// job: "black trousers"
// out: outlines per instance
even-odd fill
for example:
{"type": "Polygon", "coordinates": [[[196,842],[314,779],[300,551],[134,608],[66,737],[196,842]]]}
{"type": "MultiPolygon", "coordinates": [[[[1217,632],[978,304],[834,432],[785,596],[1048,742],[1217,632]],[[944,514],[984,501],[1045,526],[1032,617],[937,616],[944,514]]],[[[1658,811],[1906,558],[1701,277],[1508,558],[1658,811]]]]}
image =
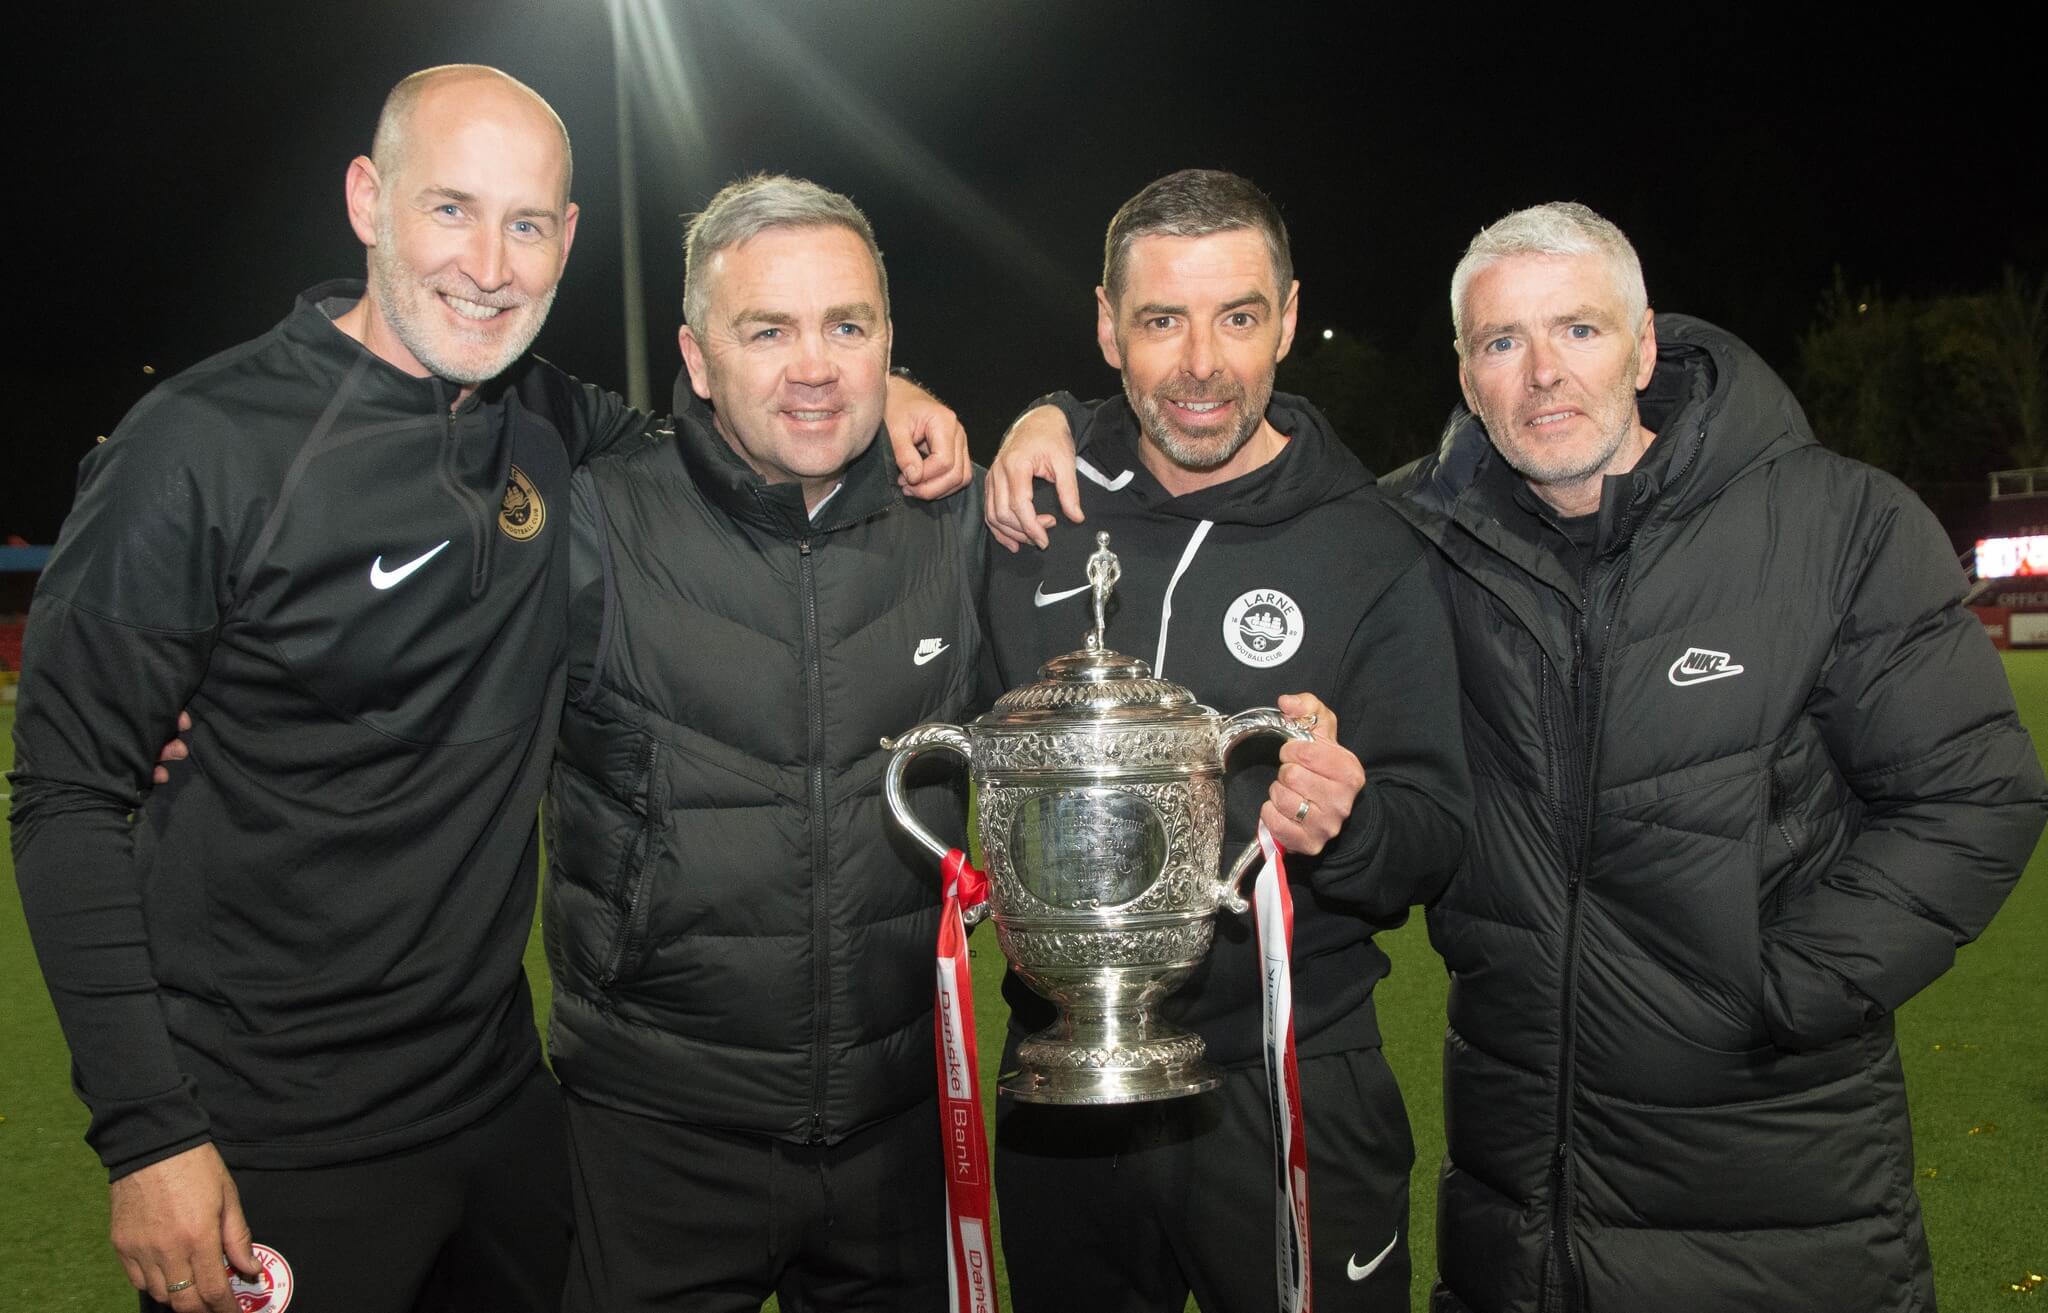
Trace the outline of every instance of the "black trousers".
{"type": "MultiPolygon", "coordinates": [[[[1015,1313],[1181,1313],[1191,1292],[1204,1313],[1271,1313],[1278,1300],[1275,1161],[1264,1069],[1231,1069],[1218,1089],[1187,1098],[1107,1108],[1048,1107],[998,1099],[995,1166],[1002,1239],[1015,1313]]],[[[1299,1065],[1309,1177],[1311,1277],[1317,1313],[1407,1313],[1411,1272],[1406,1240],[1412,1140],[1398,1088],[1379,1050],[1367,1049],[1302,1059],[1299,1065]]]]}
{"type": "MultiPolygon", "coordinates": [[[[561,1095],[551,1075],[538,1065],[525,1082],[485,1118],[460,1131],[419,1148],[363,1162],[308,1169],[233,1169],[234,1180],[255,1242],[276,1251],[290,1268],[289,1313],[556,1313],[568,1253],[571,1226],[561,1095]]],[[[167,1309],[143,1295],[144,1313],[167,1309]]]]}
{"type": "Polygon", "coordinates": [[[943,1310],[946,1306],[945,1178],[934,1099],[829,1145],[811,1145],[642,1117],[606,1108],[570,1094],[567,1103],[576,1234],[563,1308],[566,1313],[756,1313],[771,1292],[786,1313],[943,1310]]]}

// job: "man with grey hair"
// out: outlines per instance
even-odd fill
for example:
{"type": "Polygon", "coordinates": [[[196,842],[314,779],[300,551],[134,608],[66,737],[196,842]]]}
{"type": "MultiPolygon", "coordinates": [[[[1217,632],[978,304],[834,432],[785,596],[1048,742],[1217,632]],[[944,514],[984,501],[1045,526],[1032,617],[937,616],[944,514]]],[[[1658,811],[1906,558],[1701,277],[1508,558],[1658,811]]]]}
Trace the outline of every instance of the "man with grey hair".
{"type": "Polygon", "coordinates": [[[1939,524],[1903,485],[1820,446],[1784,383],[1742,343],[1708,323],[1649,311],[1638,260],[1621,231],[1581,205],[1553,204],[1513,213],[1475,237],[1452,283],[1462,393],[1437,452],[1387,480],[1444,557],[1478,809],[1471,859],[1430,911],[1432,939],[1452,973],[1445,1068],[1448,1151],[1438,1195],[1439,1313],[1580,1310],[1926,1309],[1935,1303],[1892,1016],[1986,926],[2026,861],[2048,813],[2048,788],[1996,657],[1962,600],[1962,581],[1939,524]]]}
{"type": "MultiPolygon", "coordinates": [[[[883,264],[867,219],[847,198],[800,179],[766,176],[726,186],[689,225],[675,418],[660,440],[579,471],[572,499],[571,691],[548,806],[552,1059],[566,1090],[577,1230],[566,1308],[756,1310],[771,1293],[788,1309],[936,1310],[946,1304],[945,1184],[931,1044],[940,873],[885,815],[880,739],[923,721],[962,721],[980,706],[976,596],[986,549],[975,498],[920,503],[898,496],[893,455],[877,438],[893,334],[883,264]]],[[[928,824],[957,836],[964,807],[944,773],[913,779],[912,794],[928,824]]]]}
{"type": "Polygon", "coordinates": [[[1702,321],[1649,312],[1639,260],[1620,230],[1585,207],[1558,203],[1512,213],[1476,236],[1452,279],[1459,377],[1466,401],[1435,454],[1396,477],[1412,517],[1445,553],[1478,796],[1472,861],[1431,911],[1432,938],[1452,973],[1446,1065],[1448,1152],[1439,1193],[1439,1309],[1922,1309],[1934,1304],[1893,1015],[1985,927],[2026,861],[2044,821],[2044,780],[1992,646],[1961,603],[1962,580],[1940,525],[1895,479],[1820,447],[1789,390],[1742,342],[1702,321]]]}
{"type": "Polygon", "coordinates": [[[461,64],[413,74],[388,97],[371,155],[348,165],[344,196],[370,279],[315,287],[273,331],[161,383],[83,463],[76,502],[40,582],[27,634],[16,734],[12,837],[23,904],[110,1180],[111,1241],[146,1304],[225,1312],[260,1295],[274,1308],[546,1310],[556,1305],[570,1221],[558,1094],[540,1061],[523,967],[539,864],[535,819],[562,703],[569,551],[562,515],[574,463],[643,432],[649,418],[530,355],[577,230],[566,133],[546,101],[499,70],[461,64]],[[191,754],[149,785],[157,748],[188,705],[198,713],[191,754]]]}

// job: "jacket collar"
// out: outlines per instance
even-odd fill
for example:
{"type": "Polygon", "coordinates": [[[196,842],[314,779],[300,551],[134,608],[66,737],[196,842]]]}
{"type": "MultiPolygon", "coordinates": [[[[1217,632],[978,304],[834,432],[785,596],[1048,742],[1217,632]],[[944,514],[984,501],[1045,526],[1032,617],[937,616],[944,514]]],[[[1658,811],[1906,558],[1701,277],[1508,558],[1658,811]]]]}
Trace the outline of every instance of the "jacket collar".
{"type": "Polygon", "coordinates": [[[896,469],[886,433],[881,429],[844,472],[840,487],[820,507],[815,521],[808,515],[800,483],[768,483],[739,456],[716,427],[714,409],[694,393],[685,370],[679,374],[673,394],[676,445],[688,475],[716,505],[737,520],[793,540],[808,539],[858,523],[890,510],[900,502],[896,469]]]}
{"type": "MultiPolygon", "coordinates": [[[[278,330],[314,376],[331,376],[338,380],[354,372],[352,395],[372,405],[438,416],[448,415],[461,387],[437,376],[415,377],[380,357],[337,327],[334,320],[362,299],[366,288],[361,279],[337,279],[318,284],[302,293],[278,330]]],[[[535,358],[527,352],[496,377],[480,385],[456,410],[463,414],[476,407],[498,404],[531,367],[535,358]]]]}
{"type": "Polygon", "coordinates": [[[1372,477],[1315,406],[1300,397],[1275,391],[1266,409],[1266,419],[1289,441],[1272,460],[1230,481],[1176,497],[1167,491],[1144,464],[1138,451],[1144,440],[1137,417],[1128,400],[1120,396],[1095,408],[1089,424],[1077,437],[1077,450],[1111,479],[1130,471],[1129,495],[1149,510],[1186,519],[1255,525],[1281,524],[1313,507],[1336,499],[1370,483],[1372,477]]]}
{"type": "MultiPolygon", "coordinates": [[[[1814,442],[1805,417],[1780,378],[1738,339],[1704,322],[1679,314],[1658,318],[1659,362],[1638,402],[1644,424],[1659,435],[1633,470],[1603,482],[1598,549],[1611,551],[1643,526],[1686,515],[1712,500],[1729,483],[1794,448],[1814,442]]],[[[1509,533],[1534,551],[1516,550],[1487,529],[1533,522],[1521,496],[1522,481],[1497,453],[1478,418],[1462,405],[1453,410],[1436,453],[1400,480],[1405,500],[1465,527],[1526,570],[1557,583],[1537,561],[1552,557],[1545,544],[1528,533],[1509,533]]]]}
{"type": "MultiPolygon", "coordinates": [[[[1603,489],[1603,512],[1613,500],[1654,502],[1663,516],[1686,514],[1716,495],[1731,481],[1788,450],[1814,442],[1810,427],[1786,385],[1765,362],[1735,337],[1703,321],[1679,314],[1658,316],[1659,361],[1638,402],[1644,424],[1659,436],[1629,475],[1610,477],[1603,489]]],[[[1497,454],[1478,419],[1461,404],[1453,410],[1434,457],[1426,458],[1406,482],[1405,495],[1448,516],[1490,476],[1517,479],[1497,454]]]]}

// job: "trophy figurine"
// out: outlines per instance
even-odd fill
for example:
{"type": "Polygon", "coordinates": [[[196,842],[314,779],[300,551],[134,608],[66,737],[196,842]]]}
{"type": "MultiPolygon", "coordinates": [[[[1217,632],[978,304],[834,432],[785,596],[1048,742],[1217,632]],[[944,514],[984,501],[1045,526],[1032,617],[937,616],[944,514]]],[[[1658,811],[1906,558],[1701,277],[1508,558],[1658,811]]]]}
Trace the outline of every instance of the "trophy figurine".
{"type": "Polygon", "coordinates": [[[914,818],[902,793],[903,771],[918,753],[936,748],[966,757],[976,789],[978,828],[989,881],[988,904],[965,910],[969,924],[992,912],[1000,947],[1019,977],[1058,1008],[1055,1022],[1020,1045],[1018,1071],[999,1082],[1002,1092],[1022,1100],[1058,1104],[1115,1104],[1193,1095],[1219,1082],[1199,1037],[1161,1020],[1157,1005],[1201,962],[1211,943],[1216,909],[1247,910],[1238,884],[1259,858],[1253,842],[1220,877],[1224,760],[1234,744],[1258,734],[1307,739],[1310,733],[1269,707],[1225,717],[1173,682],[1154,677],[1147,662],[1111,651],[1105,642],[1108,608],[1121,568],[1104,532],[1087,564],[1095,623],[1082,648],[1044,663],[1037,682],[1012,690],[969,726],[926,723],[892,739],[884,792],[896,821],[942,859],[948,848],[914,818]]]}

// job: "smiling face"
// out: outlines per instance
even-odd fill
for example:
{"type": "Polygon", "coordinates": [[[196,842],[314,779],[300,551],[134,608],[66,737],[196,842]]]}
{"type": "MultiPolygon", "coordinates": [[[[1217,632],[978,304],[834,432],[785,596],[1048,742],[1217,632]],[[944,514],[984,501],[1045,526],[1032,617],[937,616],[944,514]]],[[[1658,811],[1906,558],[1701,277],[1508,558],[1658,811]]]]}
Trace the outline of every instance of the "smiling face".
{"type": "Polygon", "coordinates": [[[717,429],[742,458],[769,483],[802,482],[807,505],[815,506],[875,437],[882,420],[891,332],[878,270],[861,236],[841,225],[771,228],[714,254],[705,275],[711,281],[705,323],[684,326],[678,338],[695,393],[713,404],[717,429]]]}
{"type": "Polygon", "coordinates": [[[1635,398],[1654,372],[1656,351],[1653,316],[1645,311],[1640,325],[1628,323],[1626,301],[1608,260],[1596,254],[1566,256],[1526,254],[1506,257],[1475,274],[1465,290],[1459,379],[1467,404],[1481,419],[1497,450],[1543,499],[1569,516],[1598,508],[1600,478],[1632,469],[1654,436],[1640,422],[1635,398]]]}
{"type": "Polygon", "coordinates": [[[546,319],[574,237],[577,209],[567,199],[568,161],[559,124],[531,94],[503,79],[457,76],[423,89],[404,128],[404,148],[387,177],[366,157],[351,164],[348,191],[352,223],[369,250],[369,281],[361,315],[343,326],[379,356],[414,376],[434,375],[471,387],[503,372],[528,348],[546,319]]]}
{"type": "Polygon", "coordinates": [[[1243,227],[1200,237],[1145,236],[1130,244],[1123,286],[1116,304],[1098,287],[1098,339],[1106,360],[1122,372],[1126,395],[1138,415],[1146,440],[1140,455],[1162,485],[1177,495],[1234,478],[1272,459],[1283,441],[1264,421],[1278,363],[1289,350],[1295,325],[1298,283],[1281,289],[1266,240],[1254,229],[1243,227]]]}

